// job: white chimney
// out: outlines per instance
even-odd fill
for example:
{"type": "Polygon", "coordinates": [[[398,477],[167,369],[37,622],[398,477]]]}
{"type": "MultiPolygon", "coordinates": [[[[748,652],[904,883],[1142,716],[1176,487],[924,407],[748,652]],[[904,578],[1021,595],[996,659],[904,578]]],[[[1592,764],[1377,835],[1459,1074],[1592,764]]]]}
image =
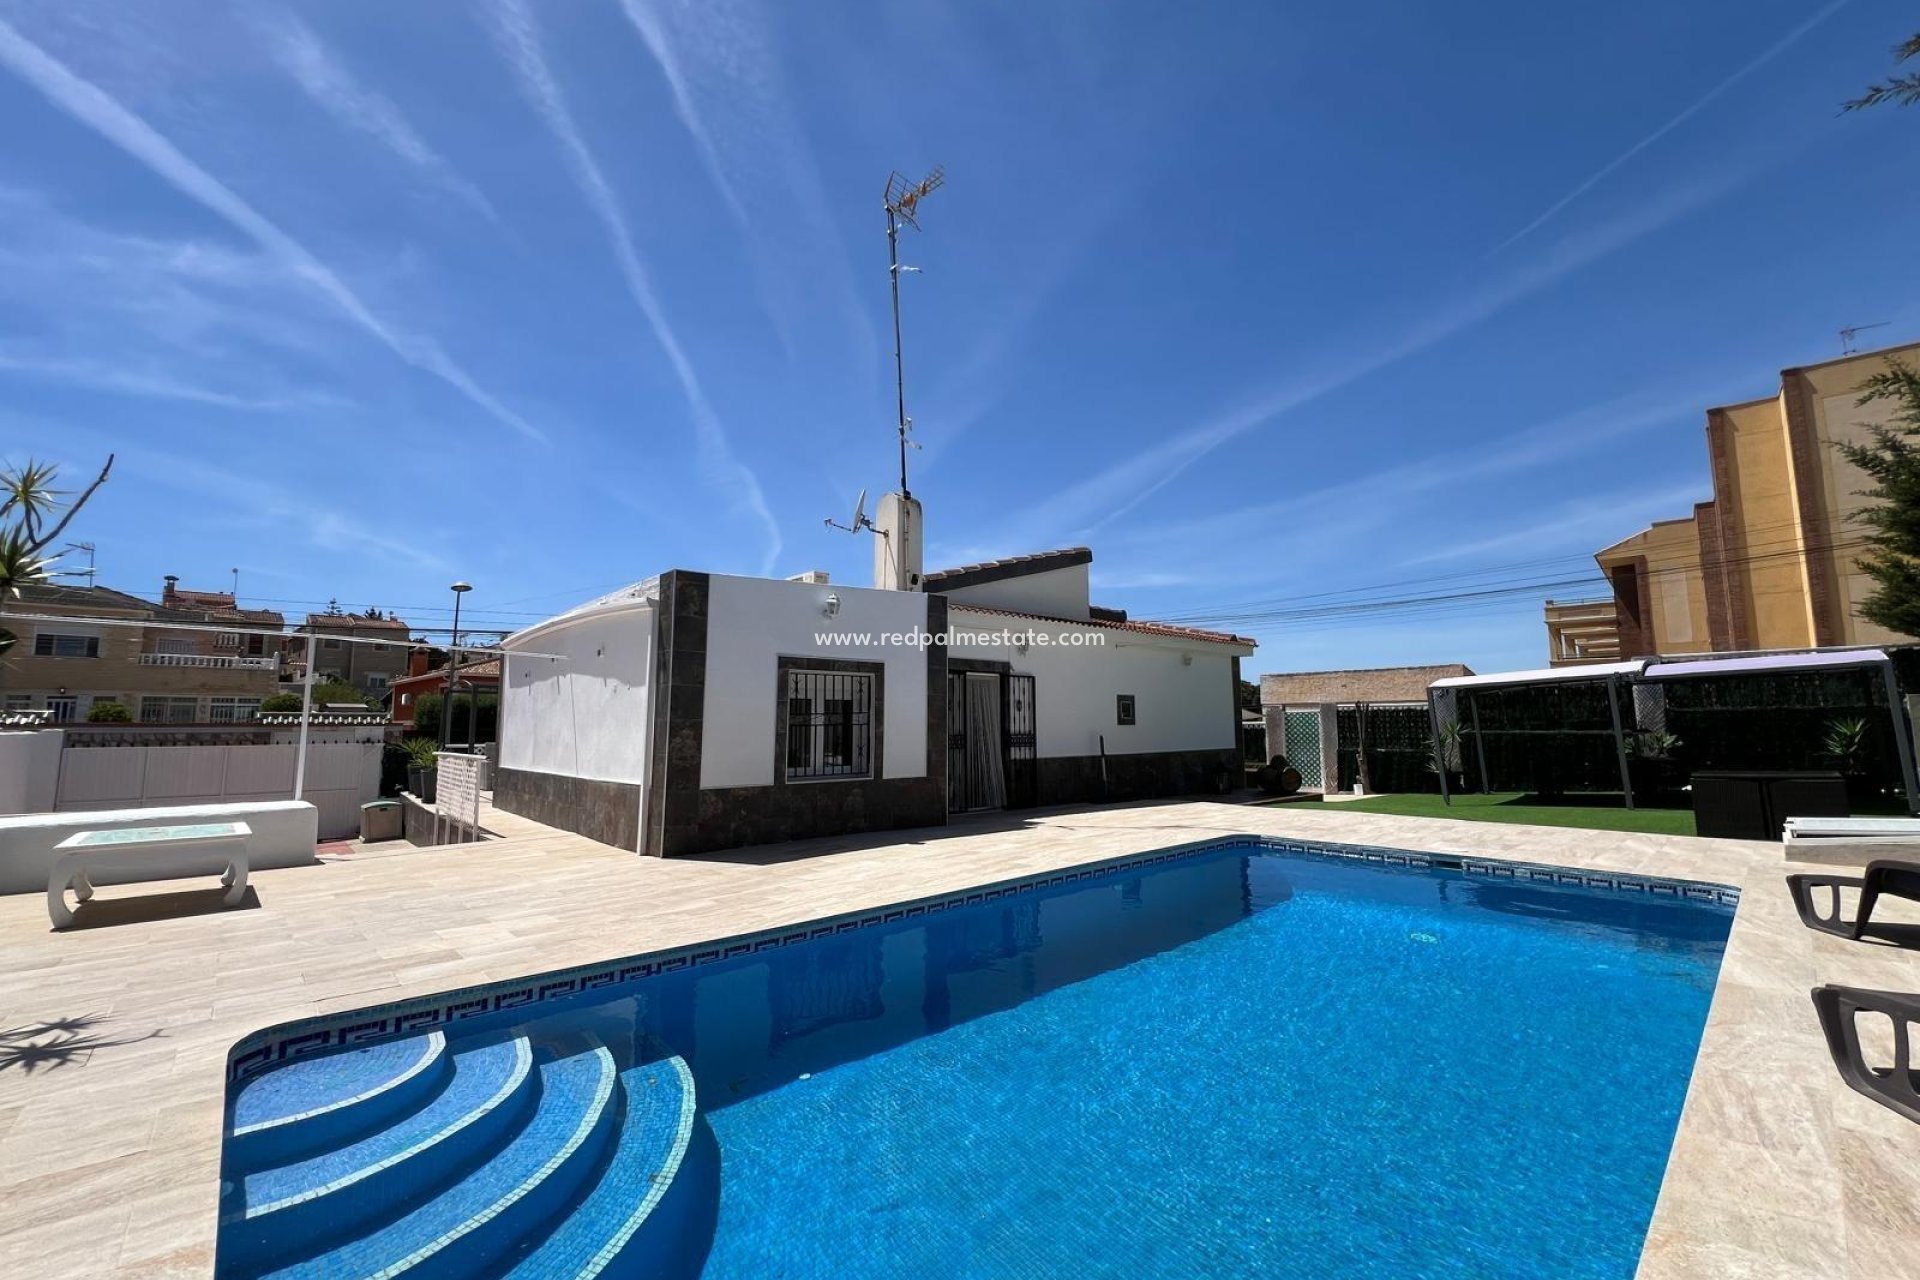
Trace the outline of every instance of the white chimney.
{"type": "Polygon", "coordinates": [[[876,535],[874,542],[874,584],[877,589],[915,591],[922,590],[922,508],[919,500],[897,493],[888,493],[881,498],[873,525],[876,535]]]}

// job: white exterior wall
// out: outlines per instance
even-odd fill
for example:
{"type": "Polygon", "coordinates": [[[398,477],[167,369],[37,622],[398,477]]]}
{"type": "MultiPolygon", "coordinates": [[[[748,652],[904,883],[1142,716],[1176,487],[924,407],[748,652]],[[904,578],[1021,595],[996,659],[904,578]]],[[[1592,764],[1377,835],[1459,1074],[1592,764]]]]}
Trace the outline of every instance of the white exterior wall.
{"type": "Polygon", "coordinates": [[[533,653],[506,653],[501,690],[500,765],[508,769],[645,785],[650,760],[652,655],[656,616],[651,605],[635,603],[591,612],[514,637],[508,645],[533,653]]]}
{"type": "Polygon", "coordinates": [[[54,808],[64,736],[60,729],[0,732],[0,814],[46,813],[54,808]]]}
{"type": "Polygon", "coordinates": [[[1251,651],[1218,643],[1181,643],[1117,629],[1038,621],[970,611],[955,605],[950,612],[949,632],[1042,632],[1053,635],[1100,633],[1106,638],[1102,647],[1031,644],[1024,655],[1011,645],[949,644],[949,657],[1008,661],[1016,673],[1034,674],[1038,734],[1037,755],[1046,758],[1098,755],[1103,734],[1108,755],[1238,748],[1238,709],[1232,679],[1232,658],[1251,651]],[[1122,727],[1116,723],[1116,698],[1122,693],[1136,696],[1136,724],[1122,727]],[[1191,665],[1182,664],[1182,654],[1191,655],[1191,665]]]}
{"type": "Polygon", "coordinates": [[[884,664],[884,729],[880,778],[910,778],[926,776],[926,649],[918,646],[828,644],[821,641],[822,632],[925,635],[927,599],[923,594],[717,575],[710,575],[700,787],[767,786],[775,782],[779,657],[804,655],[884,664]],[[841,602],[837,615],[829,619],[823,610],[829,594],[841,602]]]}
{"type": "Polygon", "coordinates": [[[979,585],[941,592],[954,606],[965,603],[1061,618],[1086,618],[1089,614],[1090,588],[1090,565],[1080,564],[1038,573],[1025,574],[979,585]]]}

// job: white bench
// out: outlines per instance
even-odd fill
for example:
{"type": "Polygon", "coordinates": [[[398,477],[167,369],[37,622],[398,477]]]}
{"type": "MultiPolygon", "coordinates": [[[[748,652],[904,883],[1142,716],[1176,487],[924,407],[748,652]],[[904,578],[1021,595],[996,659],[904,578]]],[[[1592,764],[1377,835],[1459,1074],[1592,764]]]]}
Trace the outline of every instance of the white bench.
{"type": "Polygon", "coordinates": [[[223,900],[226,906],[236,906],[243,900],[248,883],[250,827],[244,822],[232,821],[80,831],[59,842],[47,889],[47,906],[54,928],[63,929],[73,924],[74,915],[64,900],[69,887],[79,902],[87,902],[96,892],[87,871],[111,872],[116,882],[167,880],[214,874],[222,866],[221,879],[228,888],[223,900]]]}

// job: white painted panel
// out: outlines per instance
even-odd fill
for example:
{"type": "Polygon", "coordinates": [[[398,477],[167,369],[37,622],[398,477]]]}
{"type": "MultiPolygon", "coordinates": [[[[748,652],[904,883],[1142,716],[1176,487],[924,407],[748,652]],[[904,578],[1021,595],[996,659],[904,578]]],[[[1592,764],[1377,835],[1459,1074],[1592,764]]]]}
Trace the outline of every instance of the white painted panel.
{"type": "Polygon", "coordinates": [[[54,729],[17,732],[0,732],[0,815],[45,812],[55,808],[58,776],[64,738],[63,730],[54,729]]]}
{"type": "Polygon", "coordinates": [[[138,804],[142,793],[141,781],[147,747],[72,747],[63,750],[57,805],[62,809],[80,807],[107,807],[138,804]]]}
{"type": "Polygon", "coordinates": [[[1063,618],[1086,618],[1089,613],[1090,587],[1089,564],[1082,564],[1033,574],[1027,574],[942,593],[954,604],[969,604],[1063,618]]]}
{"type": "Polygon", "coordinates": [[[147,755],[144,773],[143,794],[149,796],[183,797],[181,803],[191,803],[203,797],[218,798],[225,789],[226,756],[230,748],[217,745],[192,745],[188,746],[153,746],[145,748],[147,755]]]}
{"type": "Polygon", "coordinates": [[[502,693],[499,762],[503,767],[584,778],[645,784],[649,759],[650,723],[650,658],[654,640],[655,612],[649,607],[599,611],[540,630],[524,643],[546,657],[508,653],[502,693]]]}
{"type": "Polygon", "coordinates": [[[1032,622],[953,609],[949,657],[1008,661],[1014,671],[1034,674],[1039,757],[1052,758],[1094,755],[1100,751],[1102,735],[1109,755],[1228,748],[1238,746],[1238,707],[1232,681],[1232,653],[1220,644],[1194,643],[1183,649],[1174,641],[1108,628],[1075,627],[1065,623],[1032,622]],[[1098,632],[1106,639],[1101,647],[1031,644],[1023,655],[1010,643],[985,643],[977,637],[999,631],[1039,631],[1055,637],[1098,632]],[[1117,724],[1116,702],[1121,693],[1136,697],[1136,724],[1127,727],[1117,724]]]}
{"type": "Polygon", "coordinates": [[[926,636],[927,599],[923,594],[713,575],[710,580],[701,770],[702,788],[771,785],[774,781],[778,698],[778,659],[782,656],[819,656],[884,665],[882,778],[905,778],[926,776],[926,650],[914,644],[879,644],[880,635],[926,636]],[[824,608],[830,595],[839,599],[838,613],[829,619],[824,608]],[[847,638],[865,635],[867,643],[847,638]]]}
{"type": "MultiPolygon", "coordinates": [[[[296,770],[298,745],[268,745],[228,748],[224,764],[226,790],[234,794],[291,793],[296,770]]],[[[340,744],[310,744],[307,779],[308,787],[322,787],[330,784],[319,780],[319,775],[338,749],[340,744]]]]}

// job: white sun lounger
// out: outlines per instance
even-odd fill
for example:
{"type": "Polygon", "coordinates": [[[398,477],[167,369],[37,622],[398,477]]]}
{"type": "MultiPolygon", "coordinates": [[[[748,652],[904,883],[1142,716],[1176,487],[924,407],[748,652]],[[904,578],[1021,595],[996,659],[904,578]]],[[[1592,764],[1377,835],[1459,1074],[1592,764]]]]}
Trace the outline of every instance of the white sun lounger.
{"type": "Polygon", "coordinates": [[[1804,862],[1860,862],[1906,849],[1920,853],[1920,818],[1833,818],[1789,818],[1785,820],[1783,831],[1783,849],[1786,860],[1804,862]]]}

